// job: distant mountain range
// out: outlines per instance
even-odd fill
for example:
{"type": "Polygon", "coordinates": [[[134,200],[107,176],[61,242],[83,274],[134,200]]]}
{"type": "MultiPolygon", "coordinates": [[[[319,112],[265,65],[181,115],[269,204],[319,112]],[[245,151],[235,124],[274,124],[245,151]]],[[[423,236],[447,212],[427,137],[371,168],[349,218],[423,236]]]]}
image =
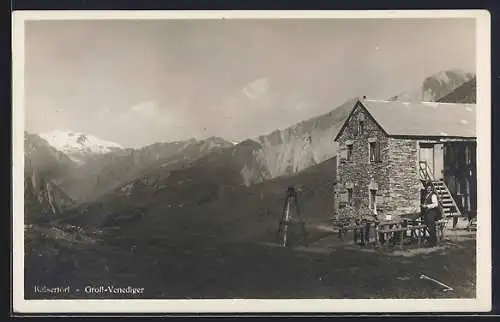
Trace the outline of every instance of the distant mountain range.
{"type": "Polygon", "coordinates": [[[88,201],[93,200],[129,181],[142,176],[149,171],[157,169],[165,171],[183,166],[217,149],[234,146],[233,144],[219,138],[213,137],[205,140],[190,139],[190,140],[166,143],[157,143],[138,149],[124,149],[93,157],[86,162],[60,182],[60,186],[77,201],[88,201]]]}
{"type": "MultiPolygon", "coordinates": [[[[336,145],[333,138],[347,116],[354,101],[354,98],[327,114],[304,121],[294,126],[236,144],[214,137],[203,140],[192,139],[184,141],[164,143],[157,143],[138,149],[118,149],[116,145],[111,144],[111,151],[103,153],[106,148],[81,148],[79,143],[73,148],[75,142],[69,134],[70,142],[66,143],[60,140],[56,145],[69,152],[73,158],[65,157],[66,161],[71,165],[65,177],[57,181],[57,184],[75,200],[79,202],[94,200],[133,179],[143,176],[155,176],[157,172],[165,173],[186,165],[218,149],[225,148],[233,148],[233,156],[226,158],[234,160],[238,167],[237,172],[242,184],[249,185],[285,175],[291,175],[329,159],[336,154],[336,145]],[[76,157],[80,158],[78,162],[73,161],[76,157]]],[[[34,134],[30,134],[29,140],[44,140],[34,134]]],[[[56,134],[67,133],[58,137],[63,139],[68,132],[55,131],[56,134]]],[[[107,142],[95,138],[92,142],[107,142]]],[[[53,149],[64,156],[64,152],[53,149]]],[[[227,166],[234,170],[235,165],[227,166]]],[[[218,157],[218,154],[213,154],[212,158],[218,157]]],[[[209,158],[208,162],[217,162],[209,158]]]]}

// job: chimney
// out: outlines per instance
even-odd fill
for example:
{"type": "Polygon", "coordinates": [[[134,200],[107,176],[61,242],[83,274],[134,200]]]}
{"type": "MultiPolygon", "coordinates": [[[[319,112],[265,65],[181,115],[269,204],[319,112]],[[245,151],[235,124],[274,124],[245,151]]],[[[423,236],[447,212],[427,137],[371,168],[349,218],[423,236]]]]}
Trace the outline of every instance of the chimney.
{"type": "Polygon", "coordinates": [[[362,98],[363,100],[367,98],[366,97],[365,94],[362,98]]]}

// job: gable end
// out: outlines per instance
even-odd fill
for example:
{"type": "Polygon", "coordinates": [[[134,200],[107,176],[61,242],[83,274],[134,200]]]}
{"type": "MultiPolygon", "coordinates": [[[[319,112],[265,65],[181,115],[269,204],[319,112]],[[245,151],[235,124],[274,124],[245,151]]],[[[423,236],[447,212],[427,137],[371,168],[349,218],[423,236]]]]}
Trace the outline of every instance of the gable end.
{"type": "Polygon", "coordinates": [[[365,115],[367,115],[379,128],[386,136],[389,136],[387,132],[385,130],[377,121],[366,108],[362,103],[362,102],[358,100],[354,105],[346,120],[344,122],[341,128],[335,137],[334,139],[335,143],[340,137],[344,131],[346,126],[348,125],[352,116],[356,110],[358,108],[362,109],[365,115]]]}

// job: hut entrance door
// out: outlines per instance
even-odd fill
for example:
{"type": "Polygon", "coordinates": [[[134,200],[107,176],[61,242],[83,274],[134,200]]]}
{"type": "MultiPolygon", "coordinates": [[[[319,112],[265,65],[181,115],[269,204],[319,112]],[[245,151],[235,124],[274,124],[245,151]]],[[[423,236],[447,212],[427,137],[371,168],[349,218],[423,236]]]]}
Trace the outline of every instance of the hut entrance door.
{"type": "Polygon", "coordinates": [[[432,144],[424,143],[420,143],[419,150],[419,159],[420,163],[425,161],[427,165],[427,170],[429,174],[432,178],[435,178],[434,169],[434,145],[432,144]]]}

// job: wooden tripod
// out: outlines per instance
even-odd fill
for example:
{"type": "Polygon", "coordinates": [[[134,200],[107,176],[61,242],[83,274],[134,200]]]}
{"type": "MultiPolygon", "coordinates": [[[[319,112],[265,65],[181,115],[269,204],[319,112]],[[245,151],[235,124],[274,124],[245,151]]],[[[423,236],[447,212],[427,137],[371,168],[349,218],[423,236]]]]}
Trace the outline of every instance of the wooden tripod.
{"type": "Polygon", "coordinates": [[[284,247],[288,247],[288,230],[292,217],[291,215],[292,207],[295,207],[295,211],[300,222],[301,228],[303,235],[304,244],[307,246],[305,226],[300,214],[300,210],[298,204],[297,197],[297,193],[293,187],[289,187],[287,190],[286,197],[284,204],[282,215],[279,226],[278,233],[278,237],[280,244],[284,247]]]}

